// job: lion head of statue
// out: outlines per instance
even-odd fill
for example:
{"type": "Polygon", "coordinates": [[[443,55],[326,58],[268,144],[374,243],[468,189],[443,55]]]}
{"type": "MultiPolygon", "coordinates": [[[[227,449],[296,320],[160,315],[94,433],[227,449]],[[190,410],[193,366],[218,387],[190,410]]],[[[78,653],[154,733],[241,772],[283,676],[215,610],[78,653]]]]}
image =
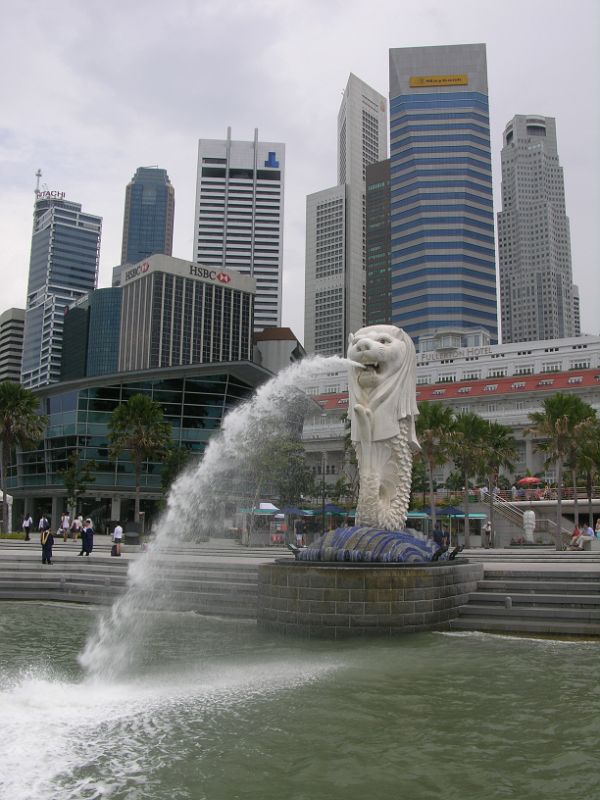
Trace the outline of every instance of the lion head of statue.
{"type": "Polygon", "coordinates": [[[348,359],[356,364],[350,366],[357,370],[356,378],[361,386],[376,386],[382,383],[392,374],[398,373],[411,358],[414,348],[411,340],[401,329],[391,325],[377,325],[363,328],[350,335],[347,354],[348,359]]]}
{"type": "Polygon", "coordinates": [[[369,408],[379,417],[377,427],[388,429],[387,423],[418,414],[416,399],[416,354],[414,345],[410,337],[401,329],[393,325],[375,325],[362,328],[349,336],[347,356],[349,361],[349,401],[351,420],[356,403],[369,408]]]}

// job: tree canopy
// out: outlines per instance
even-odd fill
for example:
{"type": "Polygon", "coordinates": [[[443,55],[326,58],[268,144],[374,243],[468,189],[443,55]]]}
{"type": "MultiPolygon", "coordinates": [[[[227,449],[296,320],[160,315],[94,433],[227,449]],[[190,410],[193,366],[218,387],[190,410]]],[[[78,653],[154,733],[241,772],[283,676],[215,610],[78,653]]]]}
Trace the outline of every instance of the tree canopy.
{"type": "Polygon", "coordinates": [[[171,425],[165,422],[161,406],[146,395],[139,394],[131,397],[127,402],[120,405],[114,410],[108,423],[110,450],[111,457],[116,459],[123,452],[127,452],[134,466],[136,495],[135,500],[135,521],[139,522],[142,465],[145,460],[165,457],[171,438],[171,425]]]}

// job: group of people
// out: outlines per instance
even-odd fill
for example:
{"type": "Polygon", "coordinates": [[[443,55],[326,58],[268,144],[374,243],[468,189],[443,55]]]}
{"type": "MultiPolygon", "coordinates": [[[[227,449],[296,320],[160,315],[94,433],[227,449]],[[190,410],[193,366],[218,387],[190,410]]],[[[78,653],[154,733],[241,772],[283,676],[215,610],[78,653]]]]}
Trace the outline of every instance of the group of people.
{"type": "MultiPolygon", "coordinates": [[[[445,548],[449,547],[450,543],[450,535],[448,529],[442,528],[439,522],[437,522],[431,534],[433,539],[440,547],[445,548]]],[[[488,520],[482,528],[481,534],[482,540],[482,546],[487,549],[493,545],[492,536],[492,526],[490,521],[488,520]]]]}
{"type": "Polygon", "coordinates": [[[576,523],[571,534],[570,541],[567,546],[569,550],[583,550],[586,541],[590,541],[597,537],[600,538],[600,516],[596,522],[595,531],[591,526],[584,523],[581,527],[576,523]]]}
{"type": "MultiPolygon", "coordinates": [[[[59,524],[58,533],[63,536],[64,543],[71,537],[74,541],[81,537],[81,550],[79,556],[89,556],[93,550],[94,542],[94,528],[91,518],[84,519],[81,515],[71,521],[68,513],[64,511],[59,524]]],[[[43,512],[38,523],[38,530],[40,534],[40,543],[42,547],[42,564],[52,565],[54,538],[48,516],[43,512]]],[[[121,556],[121,543],[123,535],[123,529],[118,521],[113,532],[113,546],[111,556],[121,556]]],[[[33,522],[31,514],[25,514],[22,521],[22,525],[25,541],[30,541],[33,522]]]]}

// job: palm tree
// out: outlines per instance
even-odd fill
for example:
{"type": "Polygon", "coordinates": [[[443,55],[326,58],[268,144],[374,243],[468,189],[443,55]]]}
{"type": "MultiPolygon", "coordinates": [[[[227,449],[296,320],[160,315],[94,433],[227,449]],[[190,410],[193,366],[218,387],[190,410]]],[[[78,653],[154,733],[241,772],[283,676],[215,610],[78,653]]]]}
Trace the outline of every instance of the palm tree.
{"type": "Polygon", "coordinates": [[[38,414],[39,400],[32,392],[24,388],[20,384],[9,381],[0,383],[0,484],[3,494],[3,531],[8,533],[8,504],[6,486],[10,456],[16,445],[25,448],[35,446],[42,438],[46,424],[47,418],[38,414]]]}
{"type": "Polygon", "coordinates": [[[530,435],[538,440],[535,448],[547,455],[545,465],[548,469],[553,463],[556,467],[557,502],[555,544],[557,549],[562,549],[562,490],[564,466],[569,458],[573,456],[574,449],[579,441],[578,437],[581,433],[581,423],[591,417],[589,411],[595,414],[594,410],[577,396],[570,394],[557,393],[543,402],[543,411],[528,414],[532,426],[525,431],[525,435],[530,435]]]}
{"type": "Polygon", "coordinates": [[[487,474],[488,482],[489,521],[491,525],[493,546],[494,526],[494,496],[493,491],[500,471],[503,467],[511,471],[515,468],[513,462],[517,455],[517,445],[510,428],[499,423],[487,420],[484,435],[484,448],[482,456],[484,470],[487,474]]]}
{"type": "Polygon", "coordinates": [[[483,418],[472,412],[465,412],[456,416],[455,422],[452,434],[452,441],[450,449],[454,463],[460,471],[464,482],[463,497],[465,521],[465,547],[470,547],[469,514],[469,479],[481,471],[485,446],[486,422],[483,418]]]}
{"type": "Polygon", "coordinates": [[[127,451],[134,466],[136,496],[134,518],[135,522],[139,522],[142,465],[145,460],[160,457],[166,454],[171,438],[171,424],[164,422],[162,407],[146,395],[139,394],[133,396],[114,410],[108,423],[110,450],[111,457],[116,459],[122,451],[127,451]]]}
{"type": "Polygon", "coordinates": [[[572,438],[566,462],[571,471],[574,504],[573,508],[575,522],[579,521],[577,483],[578,475],[582,466],[585,445],[592,438],[597,421],[596,413],[594,408],[577,397],[573,397],[572,411],[570,416],[572,423],[572,438]]]}
{"type": "Polygon", "coordinates": [[[586,492],[588,504],[588,522],[589,526],[593,527],[593,506],[592,501],[594,478],[600,474],[600,421],[596,417],[591,420],[586,420],[585,429],[585,437],[581,443],[577,456],[577,462],[579,469],[585,474],[586,488],[586,492]]]}
{"type": "Polygon", "coordinates": [[[418,456],[426,467],[429,486],[429,496],[431,512],[432,528],[436,527],[436,516],[435,493],[433,474],[435,467],[441,466],[448,461],[452,430],[454,423],[454,413],[450,408],[434,402],[423,401],[419,405],[419,414],[416,420],[417,437],[422,448],[418,456]]]}

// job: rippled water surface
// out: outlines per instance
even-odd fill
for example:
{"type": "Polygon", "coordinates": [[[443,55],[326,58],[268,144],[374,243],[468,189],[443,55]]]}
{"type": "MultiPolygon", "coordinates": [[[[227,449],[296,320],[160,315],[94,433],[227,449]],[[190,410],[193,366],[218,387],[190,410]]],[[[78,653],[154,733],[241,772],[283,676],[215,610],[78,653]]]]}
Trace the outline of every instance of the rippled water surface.
{"type": "Polygon", "coordinates": [[[84,677],[76,659],[100,612],[95,609],[49,604],[4,603],[0,605],[0,797],[15,800],[83,800],[90,797],[135,800],[234,800],[241,797],[262,800],[378,800],[383,798],[481,800],[492,798],[586,800],[600,796],[600,692],[598,685],[600,654],[599,644],[508,638],[480,635],[421,634],[394,639],[339,644],[281,639],[259,633],[254,624],[204,618],[190,614],[159,614],[153,618],[143,650],[125,678],[84,677]]]}

